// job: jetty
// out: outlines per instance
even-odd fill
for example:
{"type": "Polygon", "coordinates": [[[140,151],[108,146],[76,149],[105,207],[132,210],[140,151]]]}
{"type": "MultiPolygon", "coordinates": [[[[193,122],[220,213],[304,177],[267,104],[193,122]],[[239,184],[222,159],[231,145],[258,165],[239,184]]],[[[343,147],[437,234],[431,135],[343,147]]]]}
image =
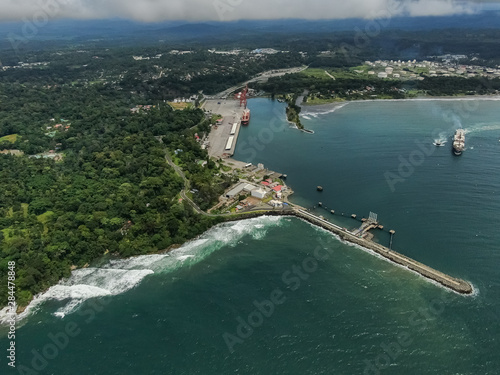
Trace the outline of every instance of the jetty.
{"type": "MultiPolygon", "coordinates": [[[[350,232],[343,228],[327,221],[301,208],[295,208],[288,213],[305,220],[324,229],[332,232],[337,235],[343,240],[356,244],[373,251],[379,255],[395,263],[411,270],[426,278],[438,283],[460,294],[473,294],[473,289],[471,284],[466,281],[452,277],[401,254],[374,242],[359,236],[359,229],[355,232],[350,232]]],[[[366,232],[369,227],[374,228],[377,226],[369,220],[364,223],[362,232],[366,232]]]]}
{"type": "MultiPolygon", "coordinates": [[[[308,211],[302,207],[297,206],[284,210],[274,210],[266,212],[256,213],[250,214],[249,218],[264,215],[289,216],[294,216],[336,234],[341,240],[355,244],[372,251],[389,261],[408,269],[431,281],[439,284],[459,294],[468,295],[472,294],[474,290],[471,284],[467,281],[450,276],[397,252],[363,237],[358,230],[351,232],[308,211]]],[[[366,233],[369,227],[376,228],[374,222],[367,221],[363,226],[364,230],[362,232],[366,233]]]]}
{"type": "MultiPolygon", "coordinates": [[[[287,206],[282,209],[266,209],[258,208],[241,215],[231,215],[225,219],[229,221],[266,215],[294,216],[336,234],[340,239],[363,247],[394,263],[414,272],[457,293],[466,295],[473,293],[473,287],[469,282],[452,277],[397,252],[392,249],[394,230],[390,230],[390,243],[389,248],[372,241],[373,235],[369,232],[374,229],[384,230],[383,226],[378,223],[376,215],[371,213],[369,219],[362,219],[360,227],[352,231],[346,229],[332,223],[321,216],[314,215],[305,208],[292,204],[285,200],[287,206]]],[[[214,157],[231,157],[234,153],[241,125],[242,108],[238,106],[239,102],[235,100],[209,100],[205,102],[205,109],[212,113],[220,113],[223,117],[218,127],[211,131],[209,141],[209,156],[214,157]]],[[[199,213],[214,217],[219,216],[202,212],[184,193],[184,197],[195,209],[199,213]]],[[[320,201],[318,205],[334,215],[336,210],[330,209],[320,201]]],[[[319,185],[316,189],[319,193],[323,191],[323,186],[319,185]]],[[[355,220],[359,220],[356,214],[350,216],[355,220]]],[[[245,163],[240,163],[242,170],[246,167],[245,163]]]]}

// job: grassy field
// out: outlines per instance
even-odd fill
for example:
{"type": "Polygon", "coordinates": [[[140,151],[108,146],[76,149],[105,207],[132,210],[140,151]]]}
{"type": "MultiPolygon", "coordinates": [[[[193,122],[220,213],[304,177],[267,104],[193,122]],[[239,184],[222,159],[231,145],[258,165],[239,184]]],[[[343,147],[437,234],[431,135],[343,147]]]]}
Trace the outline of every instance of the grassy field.
{"type": "Polygon", "coordinates": [[[16,238],[21,238],[26,235],[27,231],[27,229],[21,229],[16,231],[20,231],[19,232],[18,234],[14,229],[7,228],[1,230],[3,234],[5,240],[8,241],[12,240],[16,238]]]}
{"type": "MultiPolygon", "coordinates": [[[[312,77],[320,79],[331,80],[331,78],[325,73],[325,69],[313,68],[309,68],[300,73],[309,77],[312,77]]],[[[330,72],[329,72],[330,74],[332,73],[330,72]]]]}
{"type": "Polygon", "coordinates": [[[345,69],[329,69],[313,68],[307,69],[301,73],[309,77],[313,77],[319,79],[329,80],[333,79],[326,73],[328,73],[337,79],[373,78],[373,75],[368,75],[368,71],[371,70],[369,66],[364,65],[345,69]]]}
{"type": "Polygon", "coordinates": [[[11,134],[13,135],[8,135],[0,138],[0,143],[3,142],[15,143],[17,140],[19,136],[18,134],[11,134]]]}
{"type": "Polygon", "coordinates": [[[169,105],[175,110],[183,110],[192,107],[192,103],[180,103],[168,102],[169,105]]]}
{"type": "Polygon", "coordinates": [[[37,220],[43,224],[44,225],[44,229],[43,234],[47,234],[48,232],[48,228],[47,223],[53,215],[55,215],[56,214],[52,211],[48,211],[43,214],[37,216],[37,220]]]}

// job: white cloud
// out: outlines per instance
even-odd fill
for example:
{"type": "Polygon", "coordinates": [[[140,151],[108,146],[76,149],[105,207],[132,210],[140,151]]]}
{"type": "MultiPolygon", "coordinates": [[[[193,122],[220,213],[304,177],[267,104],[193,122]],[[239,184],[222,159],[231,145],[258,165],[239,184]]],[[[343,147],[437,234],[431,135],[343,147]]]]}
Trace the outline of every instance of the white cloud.
{"type": "Polygon", "coordinates": [[[112,18],[116,17],[148,22],[167,20],[220,20],[296,18],[319,19],[333,19],[359,17],[364,18],[373,18],[383,14],[419,16],[446,15],[469,13],[476,11],[478,7],[478,1],[438,0],[274,0],[0,0],[0,20],[19,20],[24,17],[31,19],[35,16],[43,13],[42,9],[46,9],[46,13],[50,13],[51,18],[68,18],[83,19],[112,18]]]}
{"type": "Polygon", "coordinates": [[[420,0],[416,2],[411,1],[406,4],[407,13],[413,16],[426,16],[431,15],[436,16],[454,14],[469,14],[478,11],[480,8],[478,2],[458,2],[451,0],[420,0]]]}

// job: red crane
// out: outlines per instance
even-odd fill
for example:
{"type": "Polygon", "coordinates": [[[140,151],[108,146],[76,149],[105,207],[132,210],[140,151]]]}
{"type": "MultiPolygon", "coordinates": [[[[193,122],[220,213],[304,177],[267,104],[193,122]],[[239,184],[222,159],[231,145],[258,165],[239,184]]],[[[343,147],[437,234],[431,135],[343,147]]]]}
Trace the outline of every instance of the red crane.
{"type": "Polygon", "coordinates": [[[243,106],[244,106],[245,109],[247,106],[247,100],[248,88],[248,84],[247,84],[244,90],[239,93],[236,95],[236,99],[239,99],[240,101],[240,107],[243,106]]]}

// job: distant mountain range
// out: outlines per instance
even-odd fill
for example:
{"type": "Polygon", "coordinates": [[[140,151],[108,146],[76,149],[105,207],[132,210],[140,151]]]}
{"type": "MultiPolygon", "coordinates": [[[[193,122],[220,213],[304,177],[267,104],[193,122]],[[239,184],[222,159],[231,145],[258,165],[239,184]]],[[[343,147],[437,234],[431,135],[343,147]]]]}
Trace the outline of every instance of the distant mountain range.
{"type": "MultiPolygon", "coordinates": [[[[114,40],[130,41],[145,40],[153,42],[160,40],[169,41],[190,41],[229,40],[238,37],[253,36],[261,34],[305,34],[350,31],[354,32],[357,28],[364,30],[369,21],[362,19],[328,20],[313,21],[296,19],[291,20],[219,22],[188,23],[180,21],[156,23],[142,23],[125,20],[113,19],[109,20],[78,21],[74,20],[55,20],[36,30],[35,35],[29,37],[30,40],[51,41],[71,41],[75,42],[89,40],[109,41],[114,40]]],[[[475,15],[439,17],[400,17],[391,19],[389,25],[384,30],[397,29],[411,31],[454,28],[463,29],[475,29],[500,28],[500,13],[495,11],[490,11],[475,15]]],[[[23,23],[0,23],[0,41],[4,45],[9,35],[23,36],[23,23]]]]}

